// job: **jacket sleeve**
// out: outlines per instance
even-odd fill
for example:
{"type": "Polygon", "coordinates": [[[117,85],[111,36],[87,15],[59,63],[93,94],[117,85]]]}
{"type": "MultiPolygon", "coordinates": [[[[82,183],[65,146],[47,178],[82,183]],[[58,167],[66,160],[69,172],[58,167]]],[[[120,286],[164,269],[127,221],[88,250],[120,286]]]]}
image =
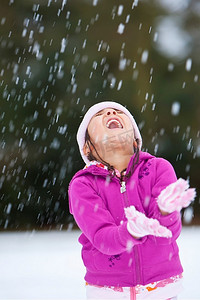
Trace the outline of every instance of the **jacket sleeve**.
{"type": "Polygon", "coordinates": [[[104,254],[111,255],[118,254],[131,249],[134,245],[143,243],[146,239],[146,237],[140,239],[136,239],[132,237],[129,233],[127,229],[127,221],[124,221],[121,225],[116,225],[115,221],[104,203],[101,198],[94,189],[90,181],[82,177],[80,177],[73,180],[69,188],[69,193],[70,211],[73,215],[77,224],[86,237],[90,240],[94,247],[104,254]]]}
{"type": "Polygon", "coordinates": [[[149,204],[148,213],[148,217],[156,219],[160,222],[160,224],[168,228],[172,233],[172,237],[170,238],[164,238],[160,237],[156,238],[156,242],[160,244],[169,244],[173,242],[177,239],[180,234],[182,227],[181,219],[181,215],[180,212],[176,211],[164,216],[161,213],[157,203],[157,198],[161,191],[165,188],[170,184],[174,182],[176,182],[177,178],[174,170],[172,166],[167,160],[159,158],[155,159],[157,160],[155,168],[155,174],[156,174],[154,183],[152,189],[151,199],[149,204]]]}

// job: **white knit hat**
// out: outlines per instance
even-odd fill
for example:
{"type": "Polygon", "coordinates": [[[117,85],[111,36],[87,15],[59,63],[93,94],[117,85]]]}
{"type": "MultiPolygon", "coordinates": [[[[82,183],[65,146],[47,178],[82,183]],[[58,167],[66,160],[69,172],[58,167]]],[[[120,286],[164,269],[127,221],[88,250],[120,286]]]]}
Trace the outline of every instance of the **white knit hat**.
{"type": "Polygon", "coordinates": [[[135,139],[138,139],[138,145],[139,149],[141,149],[142,143],[142,138],[138,127],[133,117],[129,111],[122,105],[118,103],[110,101],[105,101],[94,105],[91,107],[89,109],[86,113],[78,129],[77,136],[77,140],[80,152],[83,159],[86,164],[90,163],[86,155],[84,154],[83,149],[84,148],[86,131],[90,121],[95,114],[102,110],[106,108],[111,108],[119,110],[125,113],[130,119],[132,123],[134,130],[135,139]]]}

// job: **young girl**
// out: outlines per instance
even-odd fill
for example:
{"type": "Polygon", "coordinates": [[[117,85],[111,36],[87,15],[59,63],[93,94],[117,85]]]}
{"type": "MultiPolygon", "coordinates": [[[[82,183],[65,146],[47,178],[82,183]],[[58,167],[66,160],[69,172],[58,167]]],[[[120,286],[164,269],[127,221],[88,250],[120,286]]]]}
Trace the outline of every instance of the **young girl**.
{"type": "Polygon", "coordinates": [[[177,180],[174,170],[170,163],[164,159],[155,157],[147,153],[141,151],[142,139],[137,125],[133,117],[127,109],[120,104],[111,101],[107,101],[96,104],[89,109],[85,115],[78,130],[77,139],[81,155],[86,165],[84,169],[76,173],[69,185],[69,195],[70,211],[73,215],[82,233],[78,241],[82,244],[82,257],[86,270],[85,278],[87,299],[175,299],[180,290],[183,269],[180,262],[178,247],[176,241],[181,231],[181,225],[180,210],[184,207],[188,206],[195,196],[195,189],[191,189],[186,181],[182,179],[177,180]]]}

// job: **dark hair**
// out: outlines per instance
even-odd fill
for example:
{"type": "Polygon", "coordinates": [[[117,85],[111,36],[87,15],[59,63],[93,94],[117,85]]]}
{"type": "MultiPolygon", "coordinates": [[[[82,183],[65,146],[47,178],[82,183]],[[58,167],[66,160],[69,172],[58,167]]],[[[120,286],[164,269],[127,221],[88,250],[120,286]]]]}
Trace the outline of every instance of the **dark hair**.
{"type": "MultiPolygon", "coordinates": [[[[108,169],[110,177],[111,178],[115,176],[116,176],[115,168],[107,162],[102,159],[98,153],[94,145],[91,140],[89,135],[88,130],[86,130],[85,139],[85,144],[86,142],[90,150],[90,152],[87,156],[88,160],[93,161],[93,160],[98,161],[99,161],[105,165],[108,169]],[[92,151],[91,146],[92,146],[98,158],[95,157],[92,153],[92,151]]],[[[139,139],[136,139],[137,145],[137,147],[134,147],[135,156],[133,160],[132,165],[130,169],[129,173],[125,174],[126,175],[122,174],[127,170],[125,169],[120,172],[120,175],[121,173],[120,179],[122,182],[125,178],[129,178],[134,172],[135,166],[138,164],[139,160],[139,149],[138,145],[139,139]]]]}

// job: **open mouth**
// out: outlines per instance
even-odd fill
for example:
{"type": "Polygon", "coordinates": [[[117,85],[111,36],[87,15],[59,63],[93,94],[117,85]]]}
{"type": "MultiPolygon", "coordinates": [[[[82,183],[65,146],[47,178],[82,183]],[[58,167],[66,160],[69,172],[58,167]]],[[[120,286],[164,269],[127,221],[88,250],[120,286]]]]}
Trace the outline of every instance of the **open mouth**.
{"type": "Polygon", "coordinates": [[[110,129],[114,129],[123,128],[123,126],[119,120],[114,118],[111,119],[110,118],[106,124],[106,127],[110,129]]]}

